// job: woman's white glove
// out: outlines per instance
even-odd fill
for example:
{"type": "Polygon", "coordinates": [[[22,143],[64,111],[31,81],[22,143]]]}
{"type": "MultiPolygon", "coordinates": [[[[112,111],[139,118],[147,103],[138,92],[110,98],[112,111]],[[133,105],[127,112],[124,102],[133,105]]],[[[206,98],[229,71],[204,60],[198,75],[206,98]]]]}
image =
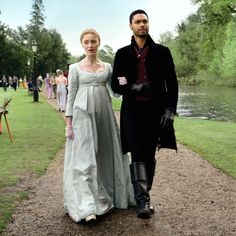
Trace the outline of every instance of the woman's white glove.
{"type": "Polygon", "coordinates": [[[75,139],[74,138],[73,127],[71,126],[67,126],[65,129],[65,134],[66,138],[70,139],[71,140],[75,139]]]}
{"type": "Polygon", "coordinates": [[[119,85],[126,85],[127,83],[127,79],[124,77],[118,77],[119,83],[119,85]]]}

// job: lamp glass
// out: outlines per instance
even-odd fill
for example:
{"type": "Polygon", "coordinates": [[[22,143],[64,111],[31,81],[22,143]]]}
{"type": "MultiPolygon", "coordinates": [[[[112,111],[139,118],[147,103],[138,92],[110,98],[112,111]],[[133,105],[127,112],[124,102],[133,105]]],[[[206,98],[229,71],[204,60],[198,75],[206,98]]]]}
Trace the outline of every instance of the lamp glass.
{"type": "Polygon", "coordinates": [[[37,45],[38,44],[34,43],[32,45],[32,51],[35,52],[37,51],[37,45]]]}

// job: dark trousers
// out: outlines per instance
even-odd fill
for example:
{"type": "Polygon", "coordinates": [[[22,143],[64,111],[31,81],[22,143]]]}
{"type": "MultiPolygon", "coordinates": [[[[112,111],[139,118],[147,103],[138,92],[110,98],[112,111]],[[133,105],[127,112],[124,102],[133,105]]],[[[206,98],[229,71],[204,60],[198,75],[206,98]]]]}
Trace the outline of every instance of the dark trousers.
{"type": "Polygon", "coordinates": [[[156,150],[159,130],[160,116],[159,112],[157,111],[157,107],[151,102],[131,102],[123,101],[121,109],[121,133],[122,145],[126,151],[131,153],[132,162],[147,162],[151,161],[151,162],[155,160],[155,152],[156,150]]]}

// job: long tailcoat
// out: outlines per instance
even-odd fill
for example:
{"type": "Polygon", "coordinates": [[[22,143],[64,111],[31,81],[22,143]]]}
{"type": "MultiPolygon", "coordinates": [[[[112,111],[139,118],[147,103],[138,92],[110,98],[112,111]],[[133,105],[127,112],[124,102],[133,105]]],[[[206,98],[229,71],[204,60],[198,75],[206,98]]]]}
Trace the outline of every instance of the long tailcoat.
{"type": "MultiPolygon", "coordinates": [[[[176,112],[177,103],[178,97],[178,84],[176,76],[175,69],[172,57],[170,51],[167,47],[157,44],[153,41],[148,34],[147,43],[149,48],[147,56],[145,62],[146,68],[149,78],[151,81],[152,90],[152,94],[156,109],[160,113],[164,113],[165,108],[170,108],[175,114],[176,112]]],[[[115,57],[112,76],[111,87],[114,92],[123,95],[123,102],[133,100],[134,93],[131,92],[130,85],[136,82],[137,60],[137,56],[134,48],[135,46],[135,41],[133,37],[131,43],[131,44],[118,50],[115,57]],[[125,85],[119,85],[118,77],[125,76],[129,84],[125,85]]],[[[161,130],[161,137],[158,138],[159,142],[159,148],[167,148],[176,149],[176,142],[174,132],[174,128],[170,130],[161,130]]],[[[124,142],[122,142],[122,145],[124,152],[128,151],[124,142]]],[[[121,140],[123,135],[123,129],[121,126],[121,140]]]]}

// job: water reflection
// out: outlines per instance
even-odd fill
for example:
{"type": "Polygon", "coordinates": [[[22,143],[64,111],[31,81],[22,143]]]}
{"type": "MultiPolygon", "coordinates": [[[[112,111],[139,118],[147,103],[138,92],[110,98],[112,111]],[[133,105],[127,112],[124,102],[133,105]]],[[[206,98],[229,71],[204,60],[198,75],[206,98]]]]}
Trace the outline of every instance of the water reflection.
{"type": "Polygon", "coordinates": [[[236,88],[207,87],[203,86],[180,86],[179,93],[179,99],[178,104],[177,111],[180,116],[195,117],[195,118],[226,121],[231,121],[236,122],[236,88]]]}

